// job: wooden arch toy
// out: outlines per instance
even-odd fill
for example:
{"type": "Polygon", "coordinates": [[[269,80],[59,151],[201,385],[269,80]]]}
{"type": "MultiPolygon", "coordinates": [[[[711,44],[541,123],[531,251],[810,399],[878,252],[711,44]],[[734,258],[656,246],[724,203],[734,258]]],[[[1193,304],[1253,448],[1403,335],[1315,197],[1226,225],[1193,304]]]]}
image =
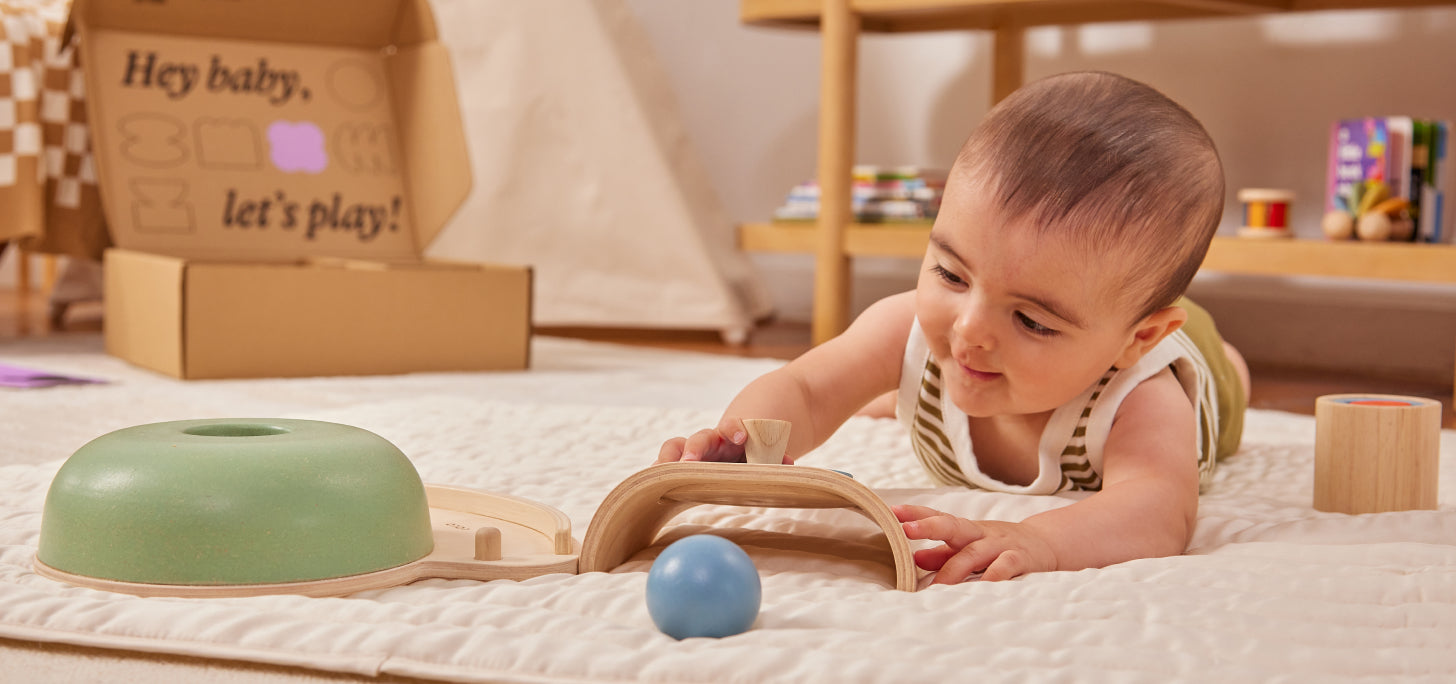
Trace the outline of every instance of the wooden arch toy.
{"type": "Polygon", "coordinates": [[[625,479],[607,495],[588,527],[579,558],[579,572],[610,571],[656,541],[665,523],[684,510],[702,504],[711,504],[779,508],[848,508],[864,515],[885,533],[893,559],[896,589],[916,592],[918,575],[909,541],[888,505],[864,485],[842,473],[814,467],[735,463],[676,462],[651,466],[625,479]]]}

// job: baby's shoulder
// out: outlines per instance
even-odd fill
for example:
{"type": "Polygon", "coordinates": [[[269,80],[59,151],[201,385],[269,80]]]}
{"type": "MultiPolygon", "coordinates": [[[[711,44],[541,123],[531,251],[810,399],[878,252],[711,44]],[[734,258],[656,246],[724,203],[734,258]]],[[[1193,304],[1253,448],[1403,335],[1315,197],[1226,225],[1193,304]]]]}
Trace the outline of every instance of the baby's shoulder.
{"type": "Polygon", "coordinates": [[[1131,420],[1140,423],[1144,420],[1161,421],[1186,421],[1191,427],[1196,417],[1195,408],[1180,381],[1170,368],[1164,368],[1140,382],[1130,390],[1117,408],[1116,423],[1131,420]]]}

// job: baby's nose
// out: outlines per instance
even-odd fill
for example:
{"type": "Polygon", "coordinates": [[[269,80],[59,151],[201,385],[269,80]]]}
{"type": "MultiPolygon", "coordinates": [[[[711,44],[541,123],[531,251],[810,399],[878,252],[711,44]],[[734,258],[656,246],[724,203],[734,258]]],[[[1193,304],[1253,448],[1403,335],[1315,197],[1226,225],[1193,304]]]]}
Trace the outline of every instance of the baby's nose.
{"type": "Polygon", "coordinates": [[[953,333],[963,346],[988,350],[995,349],[995,336],[990,320],[979,307],[968,307],[958,315],[953,325],[953,333]]]}

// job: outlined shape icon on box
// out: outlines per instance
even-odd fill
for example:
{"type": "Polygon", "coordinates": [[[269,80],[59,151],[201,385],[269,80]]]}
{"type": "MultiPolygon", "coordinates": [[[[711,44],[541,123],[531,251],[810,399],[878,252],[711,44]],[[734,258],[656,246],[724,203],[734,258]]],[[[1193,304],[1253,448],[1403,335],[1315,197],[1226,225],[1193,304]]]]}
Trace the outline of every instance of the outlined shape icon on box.
{"type": "Polygon", "coordinates": [[[193,125],[197,148],[199,165],[205,169],[255,171],[263,168],[263,146],[259,131],[251,120],[242,118],[203,117],[196,120],[193,125]]]}
{"type": "Polygon", "coordinates": [[[194,208],[187,198],[190,188],[186,180],[171,178],[132,178],[128,184],[132,195],[132,210],[133,220],[138,232],[179,234],[192,233],[195,228],[194,208]]]}
{"type": "Polygon", "coordinates": [[[372,109],[384,100],[385,86],[380,75],[370,63],[356,60],[342,60],[329,67],[326,77],[328,91],[335,101],[352,110],[361,111],[372,109]]]}
{"type": "Polygon", "coordinates": [[[117,129],[121,136],[117,151],[128,161],[137,165],[152,168],[174,168],[187,162],[190,157],[187,138],[188,128],[182,121],[163,114],[152,112],[138,112],[121,117],[117,122],[117,129]]]}
{"type": "Polygon", "coordinates": [[[341,168],[352,173],[385,176],[393,176],[398,174],[394,159],[392,130],[388,124],[377,122],[352,122],[340,125],[335,131],[333,149],[336,160],[341,168]]]}

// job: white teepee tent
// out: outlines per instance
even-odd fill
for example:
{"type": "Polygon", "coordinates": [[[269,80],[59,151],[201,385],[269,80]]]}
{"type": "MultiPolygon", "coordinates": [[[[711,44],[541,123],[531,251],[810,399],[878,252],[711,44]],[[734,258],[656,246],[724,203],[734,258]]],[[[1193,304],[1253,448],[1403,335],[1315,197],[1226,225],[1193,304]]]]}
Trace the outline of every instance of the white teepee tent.
{"type": "Polygon", "coordinates": [[[733,245],[732,226],[689,145],[665,76],[631,10],[620,0],[433,0],[439,30],[452,55],[473,166],[474,187],[468,201],[430,249],[430,255],[455,259],[531,264],[536,274],[534,314],[537,325],[715,329],[731,340],[746,333],[755,319],[768,313],[769,301],[755,280],[749,262],[733,245]]]}

